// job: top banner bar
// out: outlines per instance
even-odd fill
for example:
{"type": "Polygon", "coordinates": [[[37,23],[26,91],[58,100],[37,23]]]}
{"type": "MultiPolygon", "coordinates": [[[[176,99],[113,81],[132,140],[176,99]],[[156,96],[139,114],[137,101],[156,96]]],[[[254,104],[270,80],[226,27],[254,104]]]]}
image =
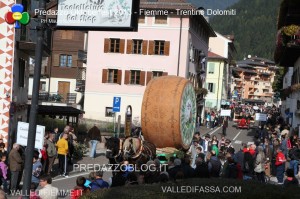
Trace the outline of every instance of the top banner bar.
{"type": "Polygon", "coordinates": [[[103,30],[126,30],[137,31],[138,26],[139,6],[139,0],[76,0],[76,2],[73,0],[58,0],[57,17],[57,29],[70,29],[103,30]]]}

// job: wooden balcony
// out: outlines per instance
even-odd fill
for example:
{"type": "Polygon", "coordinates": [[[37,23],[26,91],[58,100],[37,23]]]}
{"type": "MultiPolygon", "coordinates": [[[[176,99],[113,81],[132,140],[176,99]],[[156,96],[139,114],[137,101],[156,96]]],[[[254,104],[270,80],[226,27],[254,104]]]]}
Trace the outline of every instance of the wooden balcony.
{"type": "Polygon", "coordinates": [[[57,103],[72,104],[76,104],[76,101],[77,93],[68,93],[64,94],[60,93],[44,92],[40,92],[39,95],[39,102],[52,102],[57,103]]]}

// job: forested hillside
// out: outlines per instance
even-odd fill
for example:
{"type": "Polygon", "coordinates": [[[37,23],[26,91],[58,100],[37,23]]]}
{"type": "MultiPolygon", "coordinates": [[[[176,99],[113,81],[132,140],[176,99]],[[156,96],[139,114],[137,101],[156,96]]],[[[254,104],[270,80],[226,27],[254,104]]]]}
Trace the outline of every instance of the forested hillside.
{"type": "Polygon", "coordinates": [[[206,9],[224,9],[230,6],[239,1],[240,0],[186,0],[191,3],[192,3],[198,7],[202,7],[206,9]]]}
{"type": "Polygon", "coordinates": [[[237,54],[236,59],[238,60],[242,59],[249,54],[253,56],[257,56],[267,58],[273,61],[273,57],[275,46],[276,35],[277,29],[276,30],[277,19],[278,13],[281,0],[241,0],[230,8],[236,9],[236,16],[216,16],[210,19],[210,22],[214,30],[224,35],[231,34],[235,35],[235,45],[237,50],[237,54]]]}

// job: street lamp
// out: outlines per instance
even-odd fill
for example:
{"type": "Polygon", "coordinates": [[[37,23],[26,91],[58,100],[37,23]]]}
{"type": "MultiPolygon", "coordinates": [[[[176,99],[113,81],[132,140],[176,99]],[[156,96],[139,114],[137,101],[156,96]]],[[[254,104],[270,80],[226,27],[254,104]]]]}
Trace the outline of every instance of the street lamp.
{"type": "MultiPolygon", "coordinates": [[[[35,52],[35,63],[32,94],[31,109],[30,108],[29,126],[28,137],[26,151],[24,171],[24,178],[22,192],[23,198],[29,198],[30,189],[31,185],[32,171],[32,167],[33,155],[35,146],[36,130],[36,122],[38,110],[39,87],[40,81],[42,60],[44,28],[43,23],[40,22],[45,19],[45,15],[38,15],[38,24],[36,27],[37,36],[35,52]]],[[[46,0],[39,0],[39,10],[43,11],[46,7],[46,0]]]]}

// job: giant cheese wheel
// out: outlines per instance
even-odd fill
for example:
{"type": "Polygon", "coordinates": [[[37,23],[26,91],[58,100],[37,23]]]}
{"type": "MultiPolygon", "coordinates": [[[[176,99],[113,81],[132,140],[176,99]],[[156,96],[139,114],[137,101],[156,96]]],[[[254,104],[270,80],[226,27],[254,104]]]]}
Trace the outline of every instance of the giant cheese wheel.
{"type": "Polygon", "coordinates": [[[142,104],[141,122],[144,138],[154,144],[159,148],[170,147],[174,147],[178,149],[189,149],[195,129],[196,123],[196,101],[194,89],[191,83],[185,78],[174,76],[163,76],[151,80],[148,84],[145,91],[142,104]]]}

